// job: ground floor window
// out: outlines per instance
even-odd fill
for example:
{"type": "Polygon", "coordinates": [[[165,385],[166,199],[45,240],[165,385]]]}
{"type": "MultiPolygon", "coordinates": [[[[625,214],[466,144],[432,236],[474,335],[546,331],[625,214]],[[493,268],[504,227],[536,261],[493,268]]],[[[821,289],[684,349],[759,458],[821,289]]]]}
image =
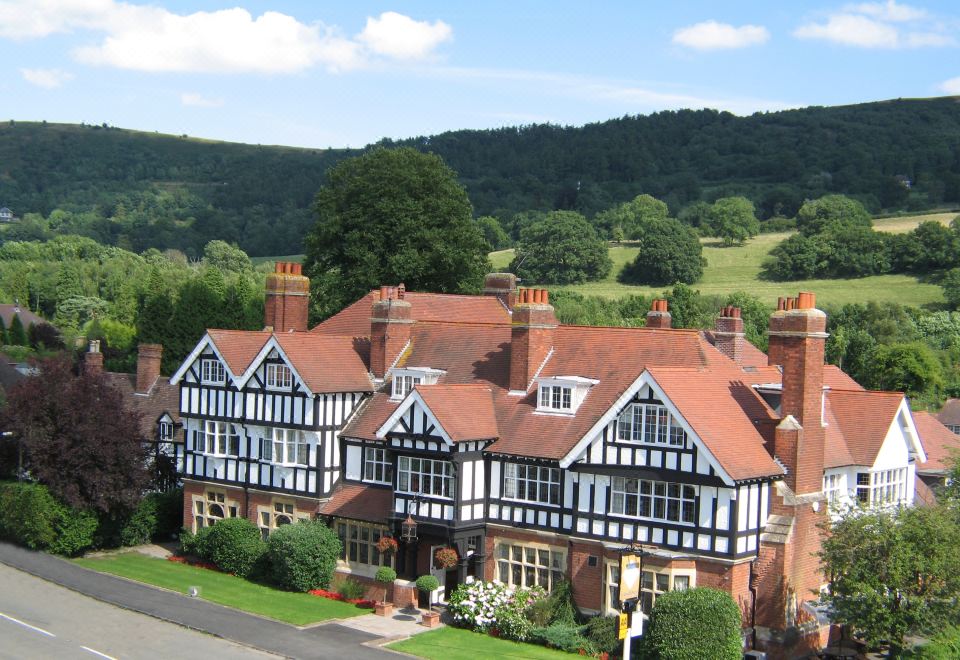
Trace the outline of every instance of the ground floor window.
{"type": "Polygon", "coordinates": [[[566,553],[562,548],[537,544],[531,545],[502,542],[497,545],[496,554],[498,579],[505,584],[516,587],[531,587],[537,584],[550,592],[563,578],[566,565],[566,553]]]}
{"type": "Polygon", "coordinates": [[[265,541],[268,538],[271,531],[282,526],[309,519],[309,515],[302,513],[298,513],[294,504],[290,502],[279,501],[275,501],[271,507],[258,507],[259,519],[258,521],[262,536],[265,541]]]}
{"type": "MultiPolygon", "coordinates": [[[[641,575],[641,587],[640,600],[638,608],[643,614],[649,615],[657,598],[661,594],[671,590],[684,590],[695,586],[695,569],[645,568],[641,575]]],[[[621,604],[618,600],[618,593],[620,578],[620,567],[618,561],[607,561],[604,577],[604,611],[609,614],[619,612],[621,604]]]]}
{"type": "Polygon", "coordinates": [[[193,496],[194,528],[194,532],[204,527],[213,526],[219,521],[229,517],[238,517],[238,507],[237,503],[226,499],[225,492],[209,490],[202,494],[193,496]]]}
{"type": "Polygon", "coordinates": [[[384,565],[393,567],[395,553],[381,553],[378,549],[378,543],[383,536],[390,536],[388,529],[384,526],[380,526],[352,521],[337,521],[336,530],[343,547],[341,559],[349,562],[377,566],[384,565]]]}

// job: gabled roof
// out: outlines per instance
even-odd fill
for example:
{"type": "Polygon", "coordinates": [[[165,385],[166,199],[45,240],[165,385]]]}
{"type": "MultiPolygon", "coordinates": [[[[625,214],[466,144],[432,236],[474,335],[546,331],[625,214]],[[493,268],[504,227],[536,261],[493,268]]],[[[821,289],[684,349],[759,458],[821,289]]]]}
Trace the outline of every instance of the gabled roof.
{"type": "Polygon", "coordinates": [[[937,415],[937,419],[944,425],[949,425],[960,426],[960,399],[952,398],[946,401],[942,409],[937,415]]]}
{"type": "Polygon", "coordinates": [[[230,371],[236,376],[243,374],[250,364],[272,335],[270,331],[249,331],[210,329],[207,334],[230,371]]]}
{"type": "Polygon", "coordinates": [[[454,442],[496,439],[499,435],[494,411],[491,387],[483,384],[436,384],[434,385],[417,385],[414,391],[420,396],[425,406],[429,409],[450,438],[454,442]]]}
{"type": "MultiPolygon", "coordinates": [[[[150,441],[156,438],[158,420],[163,413],[168,413],[174,423],[179,422],[179,389],[177,385],[172,385],[165,377],[159,377],[147,394],[136,394],[137,374],[105,372],[104,376],[111,385],[120,391],[124,399],[140,416],[141,433],[150,441]]],[[[175,434],[174,439],[179,440],[175,434]]]]}
{"type": "MultiPolygon", "coordinates": [[[[511,314],[496,297],[414,292],[407,291],[402,299],[411,304],[411,316],[414,320],[427,322],[453,320],[466,323],[483,323],[510,324],[511,314]]],[[[369,336],[372,304],[379,299],[379,291],[372,291],[337,314],[316,326],[310,331],[315,333],[351,336],[369,336]]]]}
{"type": "Polygon", "coordinates": [[[21,323],[26,331],[31,324],[47,323],[46,321],[28,309],[14,304],[0,304],[0,317],[3,321],[5,328],[10,329],[14,315],[19,316],[21,323]]]}
{"type": "Polygon", "coordinates": [[[273,336],[276,342],[311,392],[316,393],[349,392],[373,392],[373,384],[356,341],[350,337],[315,335],[311,333],[280,333],[273,336]]]}
{"type": "Polygon", "coordinates": [[[844,440],[855,465],[873,466],[884,441],[905,399],[903,393],[872,391],[829,390],[827,401],[833,416],[843,435],[844,440]]]}
{"type": "Polygon", "coordinates": [[[926,454],[927,461],[917,466],[917,472],[931,474],[944,474],[952,468],[956,460],[960,460],[960,437],[953,433],[933,415],[925,411],[913,412],[914,421],[926,454]]]}

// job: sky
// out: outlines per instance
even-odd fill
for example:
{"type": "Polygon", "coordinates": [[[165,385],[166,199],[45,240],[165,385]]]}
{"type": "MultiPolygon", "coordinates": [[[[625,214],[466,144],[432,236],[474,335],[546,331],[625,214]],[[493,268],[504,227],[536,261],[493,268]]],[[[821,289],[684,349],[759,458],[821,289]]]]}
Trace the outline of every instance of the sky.
{"type": "Polygon", "coordinates": [[[386,137],[398,139],[460,129],[480,129],[543,123],[577,126],[618,117],[683,108],[716,108],[740,115],[814,105],[839,105],[897,98],[960,95],[960,3],[945,0],[907,4],[893,1],[855,2],[683,1],[679,2],[538,0],[433,2],[233,1],[0,0],[0,119],[96,124],[229,141],[319,148],[360,147],[386,137]]]}

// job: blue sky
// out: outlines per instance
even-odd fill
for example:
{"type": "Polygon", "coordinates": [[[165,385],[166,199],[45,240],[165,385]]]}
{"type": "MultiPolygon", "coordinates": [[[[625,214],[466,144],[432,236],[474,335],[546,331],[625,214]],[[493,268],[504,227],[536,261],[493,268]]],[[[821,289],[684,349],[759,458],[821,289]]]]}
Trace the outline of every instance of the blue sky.
{"type": "Polygon", "coordinates": [[[592,2],[514,0],[510,2],[220,2],[161,0],[151,4],[113,0],[0,0],[0,119],[101,123],[128,128],[242,142],[317,147],[359,147],[384,137],[401,138],[463,128],[484,128],[544,122],[572,125],[684,107],[714,107],[740,114],[811,105],[835,105],[905,97],[960,95],[960,6],[953,2],[712,2],[592,2]]]}

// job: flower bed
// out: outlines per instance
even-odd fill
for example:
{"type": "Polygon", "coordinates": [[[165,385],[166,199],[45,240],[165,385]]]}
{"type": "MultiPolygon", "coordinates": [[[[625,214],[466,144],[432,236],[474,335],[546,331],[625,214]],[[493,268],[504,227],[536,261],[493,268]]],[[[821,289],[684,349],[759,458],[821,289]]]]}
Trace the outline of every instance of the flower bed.
{"type": "Polygon", "coordinates": [[[176,555],[167,556],[167,560],[175,563],[179,563],[214,571],[223,572],[219,567],[212,563],[188,557],[176,555]]]}
{"type": "Polygon", "coordinates": [[[353,599],[346,599],[341,594],[321,589],[316,589],[306,592],[312,595],[357,605],[355,606],[362,608],[374,609],[375,605],[375,601],[361,598],[353,599]]]}

